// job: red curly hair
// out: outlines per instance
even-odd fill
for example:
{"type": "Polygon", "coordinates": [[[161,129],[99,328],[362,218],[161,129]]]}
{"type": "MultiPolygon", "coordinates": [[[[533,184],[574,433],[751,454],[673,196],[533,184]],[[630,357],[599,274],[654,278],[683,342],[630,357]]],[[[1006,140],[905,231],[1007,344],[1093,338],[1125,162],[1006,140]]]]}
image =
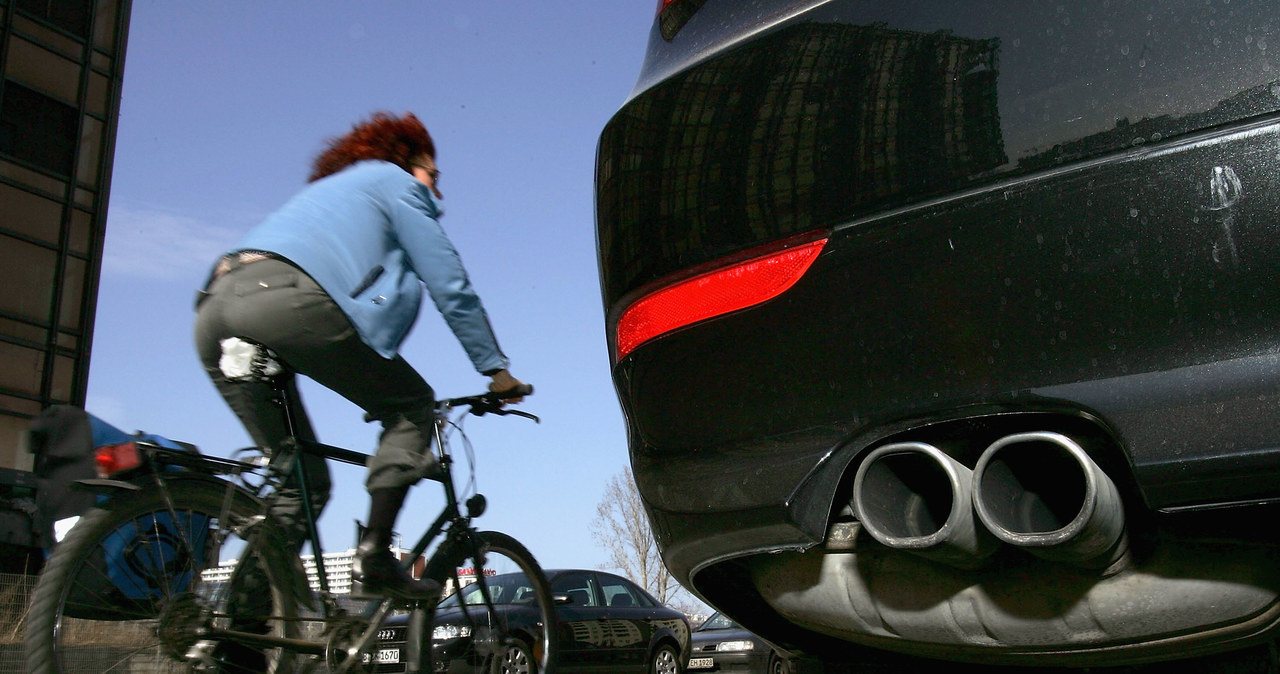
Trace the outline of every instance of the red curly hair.
{"type": "Polygon", "coordinates": [[[314,181],[337,172],[358,161],[369,159],[377,159],[394,163],[409,172],[411,162],[425,155],[435,157],[434,143],[424,126],[413,113],[408,112],[399,117],[383,112],[375,112],[369,120],[355,125],[348,134],[327,140],[327,148],[315,159],[309,181],[314,181]]]}

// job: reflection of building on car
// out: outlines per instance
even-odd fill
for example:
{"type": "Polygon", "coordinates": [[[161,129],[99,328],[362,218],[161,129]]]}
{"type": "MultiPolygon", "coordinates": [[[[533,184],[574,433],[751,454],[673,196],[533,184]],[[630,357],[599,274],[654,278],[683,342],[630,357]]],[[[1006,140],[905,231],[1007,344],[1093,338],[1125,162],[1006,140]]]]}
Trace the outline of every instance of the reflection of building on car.
{"type": "Polygon", "coordinates": [[[744,629],[729,617],[717,612],[692,631],[690,660],[687,668],[689,672],[742,672],[750,674],[789,674],[792,670],[788,654],[780,651],[763,639],[744,629]]]}
{"type": "Polygon", "coordinates": [[[1280,200],[1275,168],[1280,139],[1280,28],[1272,3],[1257,1],[1156,3],[913,2],[672,0],[661,4],[638,85],[600,135],[597,169],[597,243],[614,379],[626,419],[634,474],[668,568],[683,585],[751,630],[796,653],[903,661],[891,653],[994,665],[1107,666],[1242,650],[1264,659],[1280,630],[1280,574],[1272,522],[1280,496],[1280,285],[1273,280],[1280,249],[1273,225],[1280,200]]]}
{"type": "MultiPolygon", "coordinates": [[[[586,570],[545,570],[551,586],[559,619],[560,653],[557,671],[652,673],[681,671],[688,657],[690,627],[682,613],[666,607],[631,581],[605,572],[586,570]]],[[[475,647],[473,629],[467,618],[466,608],[483,602],[477,586],[465,585],[462,590],[441,601],[433,615],[432,658],[436,672],[472,671],[484,662],[484,654],[475,647]]],[[[540,629],[527,605],[526,596],[532,591],[518,574],[493,576],[487,584],[498,610],[514,625],[532,635],[540,629]]],[[[405,636],[405,616],[391,619],[378,636],[376,672],[400,672],[405,636]]]]}

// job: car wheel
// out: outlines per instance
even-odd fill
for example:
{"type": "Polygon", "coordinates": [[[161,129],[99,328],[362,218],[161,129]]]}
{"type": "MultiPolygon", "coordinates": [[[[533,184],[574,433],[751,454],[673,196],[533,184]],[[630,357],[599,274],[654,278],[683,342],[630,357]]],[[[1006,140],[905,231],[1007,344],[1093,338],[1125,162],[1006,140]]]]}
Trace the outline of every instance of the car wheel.
{"type": "Polygon", "coordinates": [[[790,663],[776,654],[772,654],[770,658],[768,669],[769,674],[790,674],[791,670],[790,663]]]}
{"type": "Polygon", "coordinates": [[[681,668],[678,655],[675,649],[669,645],[661,645],[654,654],[649,669],[650,674],[681,674],[681,668]]]}
{"type": "Polygon", "coordinates": [[[529,646],[522,641],[513,640],[502,648],[494,655],[489,668],[489,674],[537,674],[537,670],[533,656],[529,646]]]}

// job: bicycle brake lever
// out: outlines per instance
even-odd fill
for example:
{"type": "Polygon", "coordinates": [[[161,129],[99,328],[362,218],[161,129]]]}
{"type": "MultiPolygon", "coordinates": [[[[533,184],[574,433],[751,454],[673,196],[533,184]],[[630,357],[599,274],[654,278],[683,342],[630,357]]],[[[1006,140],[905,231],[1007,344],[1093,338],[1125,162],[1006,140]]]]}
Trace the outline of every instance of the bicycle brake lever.
{"type": "Polygon", "coordinates": [[[532,420],[536,423],[540,423],[540,418],[533,414],[519,410],[518,410],[504,408],[493,412],[496,414],[501,415],[513,415],[532,420]]]}

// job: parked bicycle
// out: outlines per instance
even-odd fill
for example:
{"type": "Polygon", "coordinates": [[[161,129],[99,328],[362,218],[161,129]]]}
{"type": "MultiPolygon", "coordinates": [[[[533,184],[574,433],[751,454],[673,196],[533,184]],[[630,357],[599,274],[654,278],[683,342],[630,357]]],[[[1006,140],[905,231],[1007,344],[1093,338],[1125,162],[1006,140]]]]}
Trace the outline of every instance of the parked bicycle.
{"type": "MultiPolygon", "coordinates": [[[[407,672],[430,672],[432,603],[406,604],[391,598],[371,599],[361,608],[347,608],[325,568],[315,513],[307,507],[305,517],[315,562],[312,586],[299,557],[284,550],[282,530],[269,515],[273,496],[289,475],[295,475],[306,504],[309,481],[298,451],[363,466],[369,455],[297,438],[282,375],[268,376],[257,362],[254,375],[271,383],[291,437],[268,456],[257,449],[229,460],[137,441],[99,460],[101,466],[121,468],[111,476],[81,484],[98,494],[99,504],[76,523],[48,559],[33,594],[25,635],[27,671],[32,674],[215,671],[215,653],[221,644],[240,644],[265,651],[270,673],[329,672],[336,674],[372,673],[379,657],[373,650],[381,624],[395,611],[407,611],[409,631],[403,657],[407,672]],[[263,588],[246,597],[245,587],[263,588]]],[[[476,647],[470,661],[477,671],[495,674],[552,674],[559,646],[552,594],[539,564],[523,545],[507,534],[476,530],[472,521],[485,511],[485,498],[477,492],[464,499],[454,483],[450,435],[462,435],[474,480],[474,459],[460,427],[464,415],[514,415],[537,420],[533,414],[506,408],[499,394],[488,393],[438,401],[434,434],[445,498],[443,510],[406,556],[406,566],[435,546],[423,567],[423,575],[456,588],[473,581],[484,600],[465,606],[476,647]],[[515,600],[538,614],[534,629],[509,627],[495,606],[515,600]],[[487,577],[523,573],[524,582],[517,595],[486,583],[487,577]]],[[[514,398],[532,393],[532,387],[506,394],[514,398]]]]}

